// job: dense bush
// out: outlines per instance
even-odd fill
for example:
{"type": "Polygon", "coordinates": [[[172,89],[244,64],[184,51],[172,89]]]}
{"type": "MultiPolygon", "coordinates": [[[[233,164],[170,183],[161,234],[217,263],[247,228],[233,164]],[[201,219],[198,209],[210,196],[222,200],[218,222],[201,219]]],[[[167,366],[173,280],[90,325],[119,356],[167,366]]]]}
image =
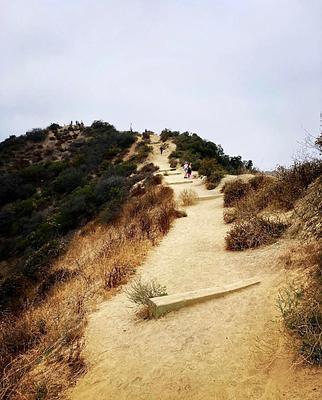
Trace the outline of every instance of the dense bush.
{"type": "Polygon", "coordinates": [[[120,202],[124,199],[128,190],[127,186],[127,182],[125,178],[121,176],[109,176],[111,177],[101,179],[96,186],[93,193],[95,200],[96,204],[99,205],[110,201],[114,199],[120,202]]]}
{"type": "Polygon", "coordinates": [[[85,186],[74,190],[66,199],[61,206],[58,213],[55,218],[55,221],[59,227],[60,232],[65,232],[79,225],[79,224],[87,222],[88,218],[93,214],[95,210],[94,202],[93,185],[87,185],[85,186]]]}
{"type": "Polygon", "coordinates": [[[248,194],[251,189],[251,185],[249,183],[239,179],[231,181],[225,184],[224,191],[224,207],[231,207],[235,206],[238,202],[248,194]]]}
{"type": "Polygon", "coordinates": [[[39,128],[35,128],[30,131],[26,132],[26,136],[27,140],[29,140],[33,142],[41,142],[45,140],[47,136],[47,131],[39,128]]]}
{"type": "Polygon", "coordinates": [[[138,142],[136,146],[136,153],[135,155],[131,157],[131,161],[138,163],[141,163],[146,160],[146,159],[152,151],[153,150],[152,146],[147,145],[144,141],[140,141],[142,142],[138,142]]]}
{"type": "Polygon", "coordinates": [[[56,192],[61,193],[69,193],[71,192],[78,187],[84,185],[86,181],[85,178],[84,173],[79,169],[71,167],[62,171],[59,175],[53,182],[53,188],[56,192]]]}
{"type": "Polygon", "coordinates": [[[13,202],[19,199],[27,199],[35,193],[36,189],[35,185],[32,183],[28,183],[24,182],[22,178],[16,173],[6,174],[0,175],[0,207],[8,203],[13,202]]]}
{"type": "Polygon", "coordinates": [[[60,125],[56,123],[53,123],[49,125],[47,129],[52,131],[56,131],[62,127],[60,125]]]}
{"type": "Polygon", "coordinates": [[[192,163],[194,169],[199,171],[203,160],[214,160],[226,171],[230,173],[238,173],[244,170],[247,166],[252,167],[252,163],[251,160],[243,162],[240,156],[230,157],[224,153],[223,149],[221,146],[209,141],[204,140],[196,134],[187,132],[182,133],[176,132],[172,132],[168,130],[164,130],[161,134],[161,140],[165,141],[170,138],[173,139],[176,146],[176,150],[170,154],[169,158],[179,158],[181,163],[188,161],[192,163]]]}
{"type": "Polygon", "coordinates": [[[249,219],[236,222],[232,228],[227,234],[225,239],[226,243],[226,248],[229,250],[242,250],[251,248],[255,248],[261,245],[270,243],[278,238],[283,233],[287,226],[282,222],[260,217],[254,217],[249,219]]]}
{"type": "Polygon", "coordinates": [[[119,156],[135,141],[135,135],[131,132],[120,132],[115,129],[114,126],[102,121],[94,121],[90,129],[85,130],[87,136],[91,139],[86,141],[79,148],[74,145],[72,147],[77,155],[78,161],[78,165],[82,164],[87,171],[90,171],[97,168],[103,161],[110,160],[116,155],[115,150],[116,148],[119,156]]]}
{"type": "Polygon", "coordinates": [[[65,248],[65,243],[61,240],[57,239],[48,242],[44,245],[38,250],[34,252],[26,259],[23,270],[23,274],[30,279],[37,280],[50,272],[50,264],[58,255],[62,253],[65,248]]]}

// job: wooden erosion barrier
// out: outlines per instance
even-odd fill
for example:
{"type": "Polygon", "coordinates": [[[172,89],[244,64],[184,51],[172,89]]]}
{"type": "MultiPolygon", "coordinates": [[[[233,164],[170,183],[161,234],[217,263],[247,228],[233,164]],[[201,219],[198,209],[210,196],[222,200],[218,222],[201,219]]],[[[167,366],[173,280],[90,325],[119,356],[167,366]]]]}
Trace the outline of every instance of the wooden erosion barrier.
{"type": "Polygon", "coordinates": [[[222,297],[230,293],[232,293],[251,286],[259,284],[260,282],[259,280],[249,279],[248,280],[240,281],[236,283],[230,285],[226,285],[221,287],[215,287],[203,289],[177,294],[158,297],[150,298],[149,301],[149,312],[151,317],[158,318],[163,315],[169,312],[180,309],[180,308],[212,299],[222,297]]]}
{"type": "Polygon", "coordinates": [[[210,200],[220,198],[224,197],[223,196],[222,194],[217,194],[215,195],[211,195],[198,197],[198,199],[196,200],[201,201],[210,200]]]}
{"type": "Polygon", "coordinates": [[[193,180],[187,180],[187,179],[183,181],[167,182],[168,185],[173,185],[184,184],[193,183],[193,180]]]}
{"type": "Polygon", "coordinates": [[[176,171],[176,168],[167,168],[165,169],[160,169],[156,171],[158,172],[165,172],[176,171]]]}

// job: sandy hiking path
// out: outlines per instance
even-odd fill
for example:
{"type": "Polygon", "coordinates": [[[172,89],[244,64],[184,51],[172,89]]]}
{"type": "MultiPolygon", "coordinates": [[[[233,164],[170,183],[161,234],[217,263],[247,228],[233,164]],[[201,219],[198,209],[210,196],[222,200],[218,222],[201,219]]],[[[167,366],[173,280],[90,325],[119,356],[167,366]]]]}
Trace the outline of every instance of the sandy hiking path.
{"type": "MultiPolygon", "coordinates": [[[[207,200],[187,208],[188,217],[176,220],[168,234],[150,254],[138,271],[144,280],[155,278],[167,288],[169,294],[226,284],[249,278],[261,279],[261,284],[230,295],[172,312],[157,320],[141,320],[137,318],[123,290],[107,301],[101,304],[96,312],[91,315],[86,334],[86,345],[85,356],[91,366],[70,393],[70,398],[76,400],[126,400],[162,400],[191,399],[195,400],[300,399],[319,399],[321,395],[319,384],[320,375],[316,369],[293,367],[292,356],[285,345],[280,324],[276,319],[278,312],[275,305],[279,285],[285,281],[285,273],[277,267],[277,258],[290,244],[285,240],[260,249],[241,252],[227,252],[224,248],[224,237],[229,227],[222,221],[223,201],[221,196],[215,199],[207,200]]],[[[193,183],[173,186],[176,194],[185,188],[193,188],[201,196],[220,193],[218,188],[210,192],[205,189],[198,178],[193,183]]],[[[162,168],[168,168],[167,157],[172,148],[160,155],[159,144],[155,142],[152,160],[162,168]]],[[[184,180],[182,176],[175,176],[176,180],[184,180]]],[[[166,180],[175,178],[169,175],[166,180]]]]}

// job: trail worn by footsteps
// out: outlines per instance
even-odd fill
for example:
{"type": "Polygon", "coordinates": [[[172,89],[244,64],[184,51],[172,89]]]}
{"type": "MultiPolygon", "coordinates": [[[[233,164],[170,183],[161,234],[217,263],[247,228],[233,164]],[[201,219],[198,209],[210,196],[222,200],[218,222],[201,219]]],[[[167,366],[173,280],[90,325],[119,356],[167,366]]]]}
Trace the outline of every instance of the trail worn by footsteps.
{"type": "MultiPolygon", "coordinates": [[[[321,376],[314,368],[292,368],[292,357],[284,343],[280,324],[276,321],[277,311],[275,305],[278,287],[285,279],[284,273],[276,266],[278,257],[290,243],[285,240],[260,249],[241,252],[227,252],[224,248],[224,237],[228,228],[222,220],[223,204],[222,196],[187,207],[188,217],[176,220],[171,230],[158,247],[153,250],[138,272],[144,280],[155,278],[166,287],[169,294],[226,284],[249,278],[259,278],[261,284],[237,293],[179,310],[156,320],[138,320],[123,291],[102,304],[90,319],[86,334],[87,343],[85,356],[90,366],[87,374],[80,379],[69,395],[73,400],[175,400],[179,399],[210,400],[271,400],[281,399],[312,400],[321,398],[321,388],[317,385],[321,376]]],[[[213,191],[206,191],[199,179],[190,184],[172,186],[177,194],[186,187],[193,188],[201,196],[219,194],[219,188],[213,191]]],[[[156,142],[151,160],[162,168],[168,168],[167,157],[172,148],[165,150],[161,156],[156,142]]],[[[183,176],[167,176],[166,180],[183,180],[183,176]]]]}

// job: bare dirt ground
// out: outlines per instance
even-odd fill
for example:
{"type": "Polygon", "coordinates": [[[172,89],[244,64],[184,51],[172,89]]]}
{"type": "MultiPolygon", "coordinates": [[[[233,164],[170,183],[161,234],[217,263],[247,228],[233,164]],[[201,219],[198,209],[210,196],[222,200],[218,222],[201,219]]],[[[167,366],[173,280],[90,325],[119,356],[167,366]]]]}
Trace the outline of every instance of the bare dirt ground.
{"type": "MultiPolygon", "coordinates": [[[[229,227],[222,221],[223,201],[222,197],[201,202],[187,209],[188,217],[177,220],[161,244],[152,251],[138,272],[144,280],[155,278],[167,288],[169,294],[232,283],[245,278],[259,278],[262,284],[239,292],[173,312],[157,320],[138,320],[123,290],[102,304],[90,319],[86,335],[87,344],[85,356],[90,365],[88,373],[81,378],[70,394],[70,399],[153,400],[202,400],[260,400],[272,399],[313,400],[321,398],[321,375],[317,369],[295,366],[290,349],[286,345],[276,307],[277,288],[286,280],[286,273],[277,266],[278,257],[291,243],[286,240],[255,250],[240,252],[229,252],[224,249],[224,236],[229,227]]],[[[176,193],[190,186],[200,195],[219,194],[219,188],[209,192],[205,189],[198,178],[193,183],[173,186],[176,193]]],[[[167,157],[171,148],[159,155],[159,144],[155,143],[152,161],[162,168],[168,167],[167,157]]],[[[165,176],[166,180],[183,180],[183,176],[165,176]]]]}

